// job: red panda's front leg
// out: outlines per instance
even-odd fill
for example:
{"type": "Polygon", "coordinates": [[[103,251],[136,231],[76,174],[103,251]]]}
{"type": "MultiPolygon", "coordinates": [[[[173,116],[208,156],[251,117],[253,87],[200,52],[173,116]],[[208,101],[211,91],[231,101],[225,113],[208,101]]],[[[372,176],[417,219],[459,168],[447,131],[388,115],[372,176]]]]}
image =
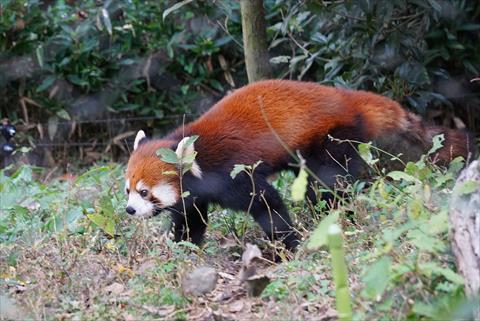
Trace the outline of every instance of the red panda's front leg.
{"type": "Polygon", "coordinates": [[[197,245],[201,245],[208,223],[208,217],[207,213],[208,207],[208,203],[201,203],[197,204],[189,204],[184,212],[180,205],[172,210],[172,219],[174,236],[174,240],[177,242],[184,240],[188,240],[197,245]]]}

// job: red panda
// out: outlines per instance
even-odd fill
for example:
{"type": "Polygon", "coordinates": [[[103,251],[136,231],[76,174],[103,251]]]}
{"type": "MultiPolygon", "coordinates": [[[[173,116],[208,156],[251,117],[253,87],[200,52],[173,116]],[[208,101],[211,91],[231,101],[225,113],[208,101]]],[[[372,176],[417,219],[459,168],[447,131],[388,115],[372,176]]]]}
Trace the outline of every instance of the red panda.
{"type": "MultiPolygon", "coordinates": [[[[162,139],[147,139],[143,131],[138,132],[126,171],[127,214],[146,218],[164,209],[171,210],[174,227],[174,237],[176,241],[189,239],[194,243],[201,243],[207,224],[207,204],[214,203],[226,208],[246,211],[250,206],[250,213],[270,239],[282,239],[288,249],[294,249],[299,242],[286,208],[277,192],[267,181],[267,177],[278,171],[288,169],[293,160],[285,147],[300,152],[309,168],[327,185],[332,188],[335,184],[337,175],[350,175],[354,178],[358,175],[363,163],[353,145],[329,139],[329,135],[340,140],[377,141],[381,146],[389,146],[395,155],[401,152],[412,157],[419,156],[431,147],[433,135],[445,133],[444,147],[437,152],[436,157],[445,163],[459,155],[467,158],[472,149],[472,142],[466,133],[441,127],[425,125],[419,117],[407,111],[389,98],[368,92],[334,88],[312,83],[282,80],[268,80],[254,83],[239,89],[222,99],[198,119],[177,129],[162,139]],[[155,153],[161,147],[174,149],[180,158],[198,152],[190,171],[183,175],[181,189],[179,175],[171,175],[179,171],[176,165],[162,161],[155,153]],[[241,173],[232,180],[230,173],[235,164],[252,164],[260,160],[262,164],[254,171],[255,196],[251,205],[252,183],[248,175],[241,173]],[[185,147],[186,138],[198,134],[198,141],[185,147]],[[181,199],[181,191],[189,191],[189,195],[181,199]]],[[[312,197],[311,189],[306,196],[312,197]]]]}

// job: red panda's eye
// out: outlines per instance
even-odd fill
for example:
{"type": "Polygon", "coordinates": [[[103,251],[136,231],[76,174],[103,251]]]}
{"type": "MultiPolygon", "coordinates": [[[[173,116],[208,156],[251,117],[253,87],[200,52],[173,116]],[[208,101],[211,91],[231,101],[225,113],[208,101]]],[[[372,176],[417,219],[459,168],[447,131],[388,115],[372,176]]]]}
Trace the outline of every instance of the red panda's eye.
{"type": "Polygon", "coordinates": [[[144,189],[145,190],[141,190],[140,193],[141,197],[146,197],[148,195],[148,191],[144,189]]]}
{"type": "Polygon", "coordinates": [[[130,192],[130,191],[127,187],[126,189],[126,194],[129,194],[130,192]]]}

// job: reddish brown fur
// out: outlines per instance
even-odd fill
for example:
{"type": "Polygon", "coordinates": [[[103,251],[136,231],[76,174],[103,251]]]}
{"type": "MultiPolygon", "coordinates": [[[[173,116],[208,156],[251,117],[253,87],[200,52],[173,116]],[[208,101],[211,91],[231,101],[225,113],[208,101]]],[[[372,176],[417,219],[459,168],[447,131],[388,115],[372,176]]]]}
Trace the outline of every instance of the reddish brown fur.
{"type": "Polygon", "coordinates": [[[181,131],[197,133],[204,141],[208,141],[209,158],[212,163],[222,164],[224,159],[241,150],[249,154],[237,155],[240,163],[251,163],[260,159],[265,159],[273,163],[284,157],[286,152],[279,143],[268,126],[267,121],[282,140],[293,150],[302,149],[315,139],[323,140],[331,129],[338,126],[347,126],[354,123],[359,113],[366,119],[370,139],[403,125],[401,120],[405,117],[406,112],[395,102],[387,98],[366,92],[343,90],[311,83],[274,80],[256,83],[239,89],[219,102],[199,119],[183,128],[178,129],[177,134],[181,131]],[[220,149],[224,150],[224,155],[215,152],[220,149]],[[264,115],[260,109],[263,105],[264,115]]]}
{"type": "MultiPolygon", "coordinates": [[[[197,243],[201,241],[206,225],[206,214],[209,203],[216,203],[235,210],[248,210],[270,238],[282,238],[288,248],[294,248],[298,242],[286,209],[276,191],[268,184],[266,177],[274,172],[287,168],[292,160],[284,145],[292,151],[299,150],[305,156],[308,167],[329,187],[334,188],[337,175],[358,177],[363,164],[358,154],[349,143],[339,144],[328,139],[329,135],[343,140],[375,141],[382,148],[394,154],[403,153],[406,159],[414,159],[431,149],[433,135],[445,133],[445,146],[434,156],[445,163],[457,156],[468,157],[473,147],[465,133],[436,126],[425,125],[419,117],[405,110],[397,103],[386,97],[363,91],[356,91],[323,86],[313,83],[273,80],[259,82],[243,87],[221,100],[197,120],[178,129],[163,139],[143,141],[130,158],[126,175],[133,190],[139,180],[151,188],[160,183],[168,183],[181,194],[178,176],[170,174],[177,169],[173,165],[162,162],[155,153],[160,147],[175,148],[184,136],[199,135],[194,147],[198,154],[195,160],[202,172],[202,176],[189,173],[182,179],[184,190],[192,192],[171,208],[176,240],[186,239],[185,228],[188,218],[192,241],[197,243]],[[235,164],[252,164],[260,160],[264,162],[255,173],[255,189],[262,198],[251,199],[252,183],[248,177],[239,175],[233,180],[229,174],[235,164]]],[[[308,190],[307,197],[314,201],[314,190],[308,190]]],[[[333,196],[326,193],[326,198],[333,196]]]]}
{"type": "MultiPolygon", "coordinates": [[[[389,98],[368,92],[334,88],[313,83],[277,80],[270,80],[255,83],[237,90],[220,101],[197,120],[178,129],[165,140],[155,140],[141,146],[138,151],[133,153],[129,162],[127,175],[133,187],[139,177],[144,178],[146,184],[152,186],[161,180],[174,181],[170,174],[165,178],[162,172],[174,170],[173,166],[159,161],[154,152],[160,147],[171,147],[184,135],[196,134],[201,137],[197,146],[199,159],[209,159],[200,167],[213,167],[224,166],[232,159],[238,164],[250,164],[261,159],[273,166],[285,159],[286,151],[268,126],[267,121],[285,144],[292,150],[303,150],[314,141],[323,142],[333,128],[345,126],[355,126],[360,115],[366,140],[373,140],[379,137],[405,132],[427,146],[435,134],[445,132],[447,137],[444,148],[438,153],[438,158],[447,161],[458,155],[467,157],[469,149],[464,141],[466,135],[460,132],[439,127],[424,127],[420,118],[406,111],[397,103],[389,98]]],[[[422,150],[427,151],[427,147],[422,145],[422,150]]]]}
{"type": "Polygon", "coordinates": [[[141,181],[150,188],[152,188],[160,182],[172,183],[172,186],[178,186],[178,177],[172,173],[176,172],[176,167],[172,164],[166,163],[160,160],[160,158],[156,155],[156,151],[160,148],[170,148],[175,142],[171,141],[157,140],[151,142],[148,144],[141,144],[131,156],[128,163],[126,175],[130,182],[130,189],[134,190],[139,180],[143,180],[141,181]]]}

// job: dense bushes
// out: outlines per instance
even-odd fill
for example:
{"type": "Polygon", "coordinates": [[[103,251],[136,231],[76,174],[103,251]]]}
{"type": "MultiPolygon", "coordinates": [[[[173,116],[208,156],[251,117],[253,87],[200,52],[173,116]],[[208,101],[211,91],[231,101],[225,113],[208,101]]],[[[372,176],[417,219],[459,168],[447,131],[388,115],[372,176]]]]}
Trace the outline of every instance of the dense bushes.
{"type": "MultiPolygon", "coordinates": [[[[471,99],[475,88],[468,84],[469,80],[480,73],[480,60],[479,31],[480,7],[478,3],[461,1],[355,1],[344,4],[323,6],[313,3],[305,6],[291,5],[285,19],[271,27],[271,32],[277,35],[271,52],[275,51],[276,43],[284,45],[279,51],[285,55],[287,46],[291,47],[291,54],[274,58],[278,63],[289,62],[290,77],[314,80],[346,87],[371,90],[386,94],[421,113],[425,113],[427,109],[440,108],[442,117],[449,121],[456,115],[462,115],[471,129],[478,129],[478,117],[467,117],[468,109],[455,109],[454,107],[473,107],[478,105],[478,98],[471,99]],[[463,106],[453,105],[461,99],[463,106]]],[[[284,6],[292,2],[284,1],[284,6]]],[[[476,94],[480,93],[476,86],[476,94]]]]}
{"type": "MultiPolygon", "coordinates": [[[[165,0],[156,2],[142,1],[26,1],[10,0],[0,6],[0,84],[2,116],[22,124],[19,140],[35,142],[92,142],[109,144],[118,143],[118,135],[139,127],[154,126],[161,132],[165,125],[182,121],[174,115],[202,112],[229,89],[246,83],[243,61],[239,7],[237,1],[194,1],[171,11],[164,11],[175,2],[165,0]],[[108,118],[122,118],[113,122],[108,118]],[[76,120],[76,127],[68,120],[76,120]]],[[[329,3],[306,1],[267,0],[265,4],[269,29],[271,62],[274,66],[276,77],[309,80],[384,93],[421,112],[449,125],[477,130],[479,126],[478,105],[479,87],[468,81],[480,74],[480,23],[480,5],[473,1],[420,0],[416,1],[368,1],[329,3]]]]}

